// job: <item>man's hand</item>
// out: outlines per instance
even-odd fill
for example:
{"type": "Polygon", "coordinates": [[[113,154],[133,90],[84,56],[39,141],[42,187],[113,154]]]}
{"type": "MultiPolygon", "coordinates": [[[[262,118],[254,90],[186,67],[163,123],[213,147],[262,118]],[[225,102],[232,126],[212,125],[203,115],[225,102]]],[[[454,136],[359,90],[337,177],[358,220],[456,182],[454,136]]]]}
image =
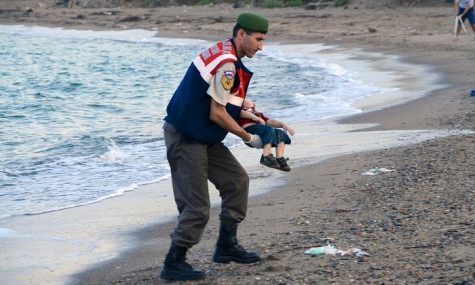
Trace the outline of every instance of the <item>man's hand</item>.
{"type": "Polygon", "coordinates": [[[230,132],[236,135],[242,139],[245,140],[249,139],[250,134],[241,127],[238,124],[229,114],[226,110],[224,106],[218,103],[212,98],[210,109],[210,117],[209,115],[210,120],[218,125],[225,130],[230,132]]]}
{"type": "Polygon", "coordinates": [[[244,142],[250,145],[254,148],[258,149],[262,148],[262,142],[261,138],[257,135],[253,134],[249,134],[251,135],[251,139],[250,137],[249,141],[246,141],[244,142]]]}

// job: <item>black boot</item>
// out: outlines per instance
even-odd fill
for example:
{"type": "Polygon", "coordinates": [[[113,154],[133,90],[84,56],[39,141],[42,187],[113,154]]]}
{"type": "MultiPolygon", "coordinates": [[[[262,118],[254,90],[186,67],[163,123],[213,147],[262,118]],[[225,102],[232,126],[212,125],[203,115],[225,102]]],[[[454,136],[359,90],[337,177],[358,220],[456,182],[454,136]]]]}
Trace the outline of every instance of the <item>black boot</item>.
{"type": "Polygon", "coordinates": [[[215,252],[213,257],[213,261],[219,263],[228,263],[232,261],[240,263],[254,263],[259,261],[260,259],[259,255],[255,252],[251,252],[247,251],[240,245],[238,243],[236,236],[237,229],[237,225],[230,226],[221,224],[219,232],[219,237],[217,243],[215,252]]]}
{"type": "Polygon", "coordinates": [[[185,247],[179,246],[172,243],[169,250],[164,263],[164,266],[160,274],[160,278],[167,280],[196,280],[204,278],[205,276],[204,272],[197,270],[193,269],[191,265],[186,262],[186,256],[187,248],[185,247]]]}

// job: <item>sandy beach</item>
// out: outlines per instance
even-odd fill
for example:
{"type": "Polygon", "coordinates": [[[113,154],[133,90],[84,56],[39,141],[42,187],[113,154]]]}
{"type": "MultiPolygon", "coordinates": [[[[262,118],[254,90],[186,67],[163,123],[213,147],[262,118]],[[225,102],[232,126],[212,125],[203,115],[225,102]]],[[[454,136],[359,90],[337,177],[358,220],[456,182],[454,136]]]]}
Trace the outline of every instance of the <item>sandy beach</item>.
{"type": "MultiPolygon", "coordinates": [[[[244,246],[260,251],[263,261],[254,265],[216,264],[210,261],[217,233],[219,209],[214,209],[201,243],[190,250],[189,261],[194,265],[205,270],[208,276],[204,281],[185,284],[475,284],[475,159],[475,136],[467,131],[475,131],[475,98],[469,95],[470,90],[475,89],[475,36],[469,31],[457,41],[452,40],[452,4],[433,6],[393,6],[371,1],[352,1],[347,7],[310,10],[299,8],[265,9],[248,7],[235,9],[229,4],[196,7],[134,8],[69,9],[40,7],[28,1],[0,3],[0,23],[101,30],[144,29],[157,30],[160,37],[218,40],[229,35],[235,16],[244,11],[251,10],[267,15],[271,24],[267,42],[287,44],[322,43],[332,47],[328,52],[361,50],[375,54],[374,59],[362,58],[357,52],[351,53],[355,59],[374,61],[379,57],[393,56],[402,62],[424,66],[440,75],[437,84],[442,86],[415,100],[380,110],[374,110],[367,104],[369,112],[338,120],[341,125],[371,124],[370,128],[353,130],[376,141],[385,131],[408,130],[452,130],[455,134],[464,129],[465,134],[441,137],[402,146],[384,145],[375,151],[350,153],[293,169],[283,185],[270,186],[273,191],[251,198],[247,218],[239,229],[238,238],[244,246]],[[341,249],[360,248],[371,255],[363,257],[322,255],[312,257],[303,253],[307,248],[325,245],[329,240],[341,249]],[[394,171],[372,176],[361,176],[363,172],[375,167],[383,167],[394,171]]],[[[90,267],[74,275],[70,284],[161,284],[159,274],[169,243],[169,234],[175,225],[174,221],[137,229],[128,238],[131,246],[118,257],[90,267]]],[[[399,84],[410,90],[412,81],[405,76],[399,84]]],[[[118,228],[123,217],[114,217],[118,228]]],[[[77,215],[81,215],[81,208],[76,208],[77,215]]],[[[152,200],[146,207],[154,208],[152,200]]],[[[99,228],[101,220],[93,225],[99,228]]],[[[393,70],[397,74],[406,70],[393,70]]]]}

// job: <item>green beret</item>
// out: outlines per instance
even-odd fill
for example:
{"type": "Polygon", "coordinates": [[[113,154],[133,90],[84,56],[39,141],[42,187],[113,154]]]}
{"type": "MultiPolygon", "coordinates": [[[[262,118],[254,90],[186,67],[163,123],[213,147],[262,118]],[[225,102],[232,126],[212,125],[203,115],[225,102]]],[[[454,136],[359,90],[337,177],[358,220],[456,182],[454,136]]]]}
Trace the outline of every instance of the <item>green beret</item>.
{"type": "Polygon", "coordinates": [[[261,15],[249,12],[245,12],[245,13],[240,14],[237,19],[236,22],[238,24],[243,28],[250,31],[260,32],[266,34],[268,30],[268,20],[264,17],[261,15]]]}

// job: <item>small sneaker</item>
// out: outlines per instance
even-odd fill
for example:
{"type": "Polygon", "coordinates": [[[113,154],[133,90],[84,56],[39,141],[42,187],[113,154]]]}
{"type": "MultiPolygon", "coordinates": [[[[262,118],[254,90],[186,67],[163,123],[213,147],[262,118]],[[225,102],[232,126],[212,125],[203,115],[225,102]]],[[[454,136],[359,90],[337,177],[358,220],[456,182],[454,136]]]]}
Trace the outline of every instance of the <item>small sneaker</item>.
{"type": "Polygon", "coordinates": [[[275,157],[274,158],[273,154],[269,154],[268,156],[264,156],[262,155],[260,160],[260,164],[264,165],[265,166],[272,168],[279,169],[281,168],[275,157]]]}
{"type": "Polygon", "coordinates": [[[291,170],[290,166],[287,163],[287,159],[283,157],[279,157],[281,158],[277,158],[276,160],[280,167],[278,168],[283,171],[287,171],[287,172],[291,170]]]}

